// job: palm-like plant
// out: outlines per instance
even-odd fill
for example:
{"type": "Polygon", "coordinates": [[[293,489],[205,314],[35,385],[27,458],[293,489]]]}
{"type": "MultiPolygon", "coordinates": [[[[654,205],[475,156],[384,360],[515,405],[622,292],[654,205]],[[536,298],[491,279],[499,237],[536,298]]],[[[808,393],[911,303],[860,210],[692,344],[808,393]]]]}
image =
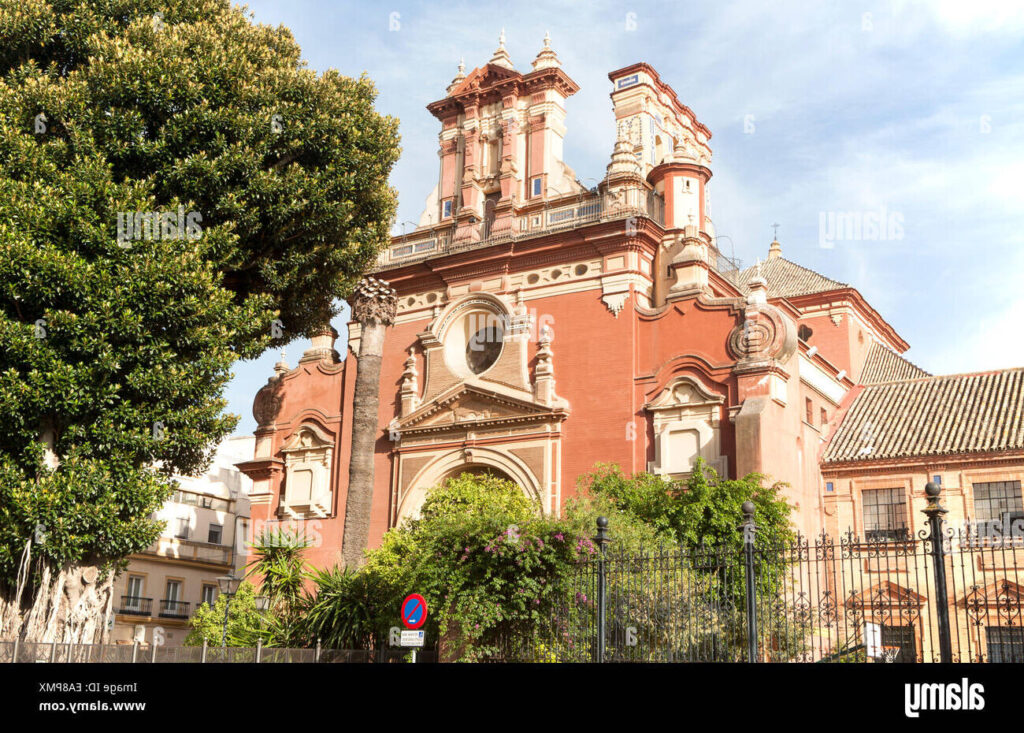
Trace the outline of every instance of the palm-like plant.
{"type": "Polygon", "coordinates": [[[313,577],[317,587],[317,594],[308,605],[304,621],[305,631],[311,637],[320,638],[323,645],[330,648],[371,649],[386,644],[387,629],[385,609],[398,608],[401,598],[401,590],[392,587],[375,573],[364,570],[359,572],[337,567],[314,571],[313,577]]]}
{"type": "Polygon", "coordinates": [[[258,576],[261,594],[269,599],[272,612],[268,619],[268,626],[274,631],[268,643],[280,646],[293,646],[309,641],[302,629],[302,618],[312,599],[306,588],[306,582],[312,576],[302,554],[310,544],[305,538],[297,538],[281,530],[266,532],[257,538],[253,544],[253,553],[255,557],[248,565],[247,577],[258,576]]]}

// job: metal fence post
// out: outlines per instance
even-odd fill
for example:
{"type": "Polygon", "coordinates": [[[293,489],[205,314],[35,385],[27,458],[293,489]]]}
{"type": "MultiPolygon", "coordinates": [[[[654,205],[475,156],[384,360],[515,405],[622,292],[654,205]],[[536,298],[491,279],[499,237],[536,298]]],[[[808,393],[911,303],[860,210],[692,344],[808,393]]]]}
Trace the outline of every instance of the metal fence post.
{"type": "Polygon", "coordinates": [[[596,659],[597,663],[603,663],[605,655],[606,627],[606,569],[605,565],[606,547],[609,541],[607,534],[608,522],[607,517],[599,516],[597,520],[597,534],[595,538],[600,550],[600,555],[598,561],[598,583],[597,594],[598,598],[596,659]]]}
{"type": "Polygon", "coordinates": [[[255,663],[261,663],[262,653],[262,639],[258,637],[257,642],[255,658],[255,663]]]}
{"type": "Polygon", "coordinates": [[[742,508],[744,520],[740,528],[743,532],[744,554],[744,568],[746,596],[747,647],[748,663],[758,663],[757,642],[757,635],[758,631],[755,584],[754,547],[756,532],[756,526],[754,521],[755,505],[749,500],[743,503],[742,508]]]}
{"type": "Polygon", "coordinates": [[[200,663],[206,663],[207,659],[208,640],[204,636],[200,663]]]}
{"type": "Polygon", "coordinates": [[[57,641],[51,641],[50,654],[49,662],[54,664],[56,657],[57,641]]]}
{"type": "Polygon", "coordinates": [[[137,639],[133,640],[133,644],[132,655],[131,663],[136,663],[137,659],[137,655],[139,647],[139,643],[137,639]]]}
{"type": "Polygon", "coordinates": [[[20,641],[20,629],[19,632],[14,639],[13,651],[13,655],[12,662],[18,663],[19,659],[20,641]]]}
{"type": "Polygon", "coordinates": [[[945,562],[945,555],[943,531],[943,516],[948,512],[940,503],[939,498],[942,488],[933,482],[928,482],[925,487],[925,492],[928,498],[928,507],[922,511],[928,518],[930,530],[931,552],[933,560],[933,568],[935,580],[936,598],[935,608],[938,628],[940,659],[941,663],[952,663],[952,658],[945,562]]]}
{"type": "Polygon", "coordinates": [[[321,653],[321,641],[319,637],[317,637],[316,647],[315,654],[315,659],[314,661],[318,663],[320,661],[321,653]]]}

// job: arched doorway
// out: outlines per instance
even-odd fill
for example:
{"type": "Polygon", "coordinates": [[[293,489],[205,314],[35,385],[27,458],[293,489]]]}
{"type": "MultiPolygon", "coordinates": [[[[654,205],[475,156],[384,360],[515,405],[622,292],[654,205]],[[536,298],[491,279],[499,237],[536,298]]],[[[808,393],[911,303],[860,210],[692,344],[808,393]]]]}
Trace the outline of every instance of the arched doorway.
{"type": "Polygon", "coordinates": [[[447,479],[457,477],[463,474],[468,474],[474,476],[491,476],[515,483],[515,479],[505,472],[493,466],[481,464],[472,464],[453,469],[446,475],[442,478],[442,482],[447,479]]]}
{"type": "Polygon", "coordinates": [[[466,473],[474,475],[493,475],[510,481],[518,485],[529,498],[536,503],[538,512],[542,511],[541,485],[537,478],[526,464],[510,452],[488,448],[471,448],[472,455],[468,456],[465,450],[454,450],[437,457],[417,472],[410,483],[410,488],[399,497],[396,519],[398,523],[407,518],[413,519],[418,517],[428,492],[448,478],[466,473]]]}

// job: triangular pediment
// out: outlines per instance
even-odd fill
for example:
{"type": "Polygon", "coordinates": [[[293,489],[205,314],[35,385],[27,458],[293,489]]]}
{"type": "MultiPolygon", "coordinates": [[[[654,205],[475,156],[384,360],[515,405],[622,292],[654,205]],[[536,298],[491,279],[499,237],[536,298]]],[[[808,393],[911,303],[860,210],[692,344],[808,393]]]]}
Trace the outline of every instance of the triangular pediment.
{"type": "Polygon", "coordinates": [[[878,583],[865,591],[853,595],[848,602],[848,606],[866,609],[884,607],[914,607],[922,605],[926,598],[912,590],[899,585],[891,581],[886,580],[878,583]]]}
{"type": "Polygon", "coordinates": [[[494,64],[487,64],[483,66],[475,68],[452,92],[451,96],[456,96],[474,90],[484,90],[498,83],[509,79],[522,77],[520,72],[502,67],[494,64]]]}
{"type": "MultiPolygon", "coordinates": [[[[1024,604],[1024,586],[1007,579],[1000,579],[984,587],[973,587],[962,599],[959,605],[970,608],[994,607],[1008,609],[1021,609],[1024,604]]],[[[1017,611],[1018,616],[1021,611],[1017,611]]]]}
{"type": "Polygon", "coordinates": [[[439,395],[399,422],[397,427],[401,433],[423,429],[461,428],[471,426],[481,426],[505,422],[518,422],[550,419],[561,420],[568,414],[562,406],[548,406],[535,402],[526,392],[521,395],[510,390],[506,392],[477,385],[463,383],[452,388],[439,395]]]}

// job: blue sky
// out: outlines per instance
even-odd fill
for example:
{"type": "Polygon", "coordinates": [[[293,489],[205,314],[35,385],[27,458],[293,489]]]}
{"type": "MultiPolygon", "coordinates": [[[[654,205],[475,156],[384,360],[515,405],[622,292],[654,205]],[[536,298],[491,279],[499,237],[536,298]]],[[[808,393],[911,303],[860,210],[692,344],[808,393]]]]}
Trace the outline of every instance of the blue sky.
{"type": "MultiPolygon", "coordinates": [[[[582,88],[568,103],[564,158],[582,180],[602,177],[615,141],[607,72],[641,60],[651,64],[712,132],[711,214],[724,249],[749,264],[766,255],[776,221],[785,257],[857,288],[912,346],[905,356],[932,373],[954,373],[1024,365],[1024,205],[1024,6],[1000,0],[909,2],[546,2],[432,3],[258,0],[247,4],[258,22],[290,27],[312,69],[334,68],[349,76],[367,72],[379,87],[378,110],[399,118],[403,152],[391,178],[400,195],[398,222],[417,220],[436,177],[438,124],[424,106],[442,97],[464,55],[468,71],[490,59],[502,27],[515,68],[527,72],[547,30],[566,71],[582,88]],[[901,223],[902,239],[820,242],[819,221],[822,213],[877,212],[883,208],[901,223]]],[[[252,397],[271,374],[277,352],[237,365],[228,393],[229,410],[242,416],[237,433],[252,433],[252,397]]],[[[293,366],[307,343],[291,344],[287,359],[293,366]]],[[[338,350],[344,352],[345,313],[333,324],[343,335],[338,350]]]]}

